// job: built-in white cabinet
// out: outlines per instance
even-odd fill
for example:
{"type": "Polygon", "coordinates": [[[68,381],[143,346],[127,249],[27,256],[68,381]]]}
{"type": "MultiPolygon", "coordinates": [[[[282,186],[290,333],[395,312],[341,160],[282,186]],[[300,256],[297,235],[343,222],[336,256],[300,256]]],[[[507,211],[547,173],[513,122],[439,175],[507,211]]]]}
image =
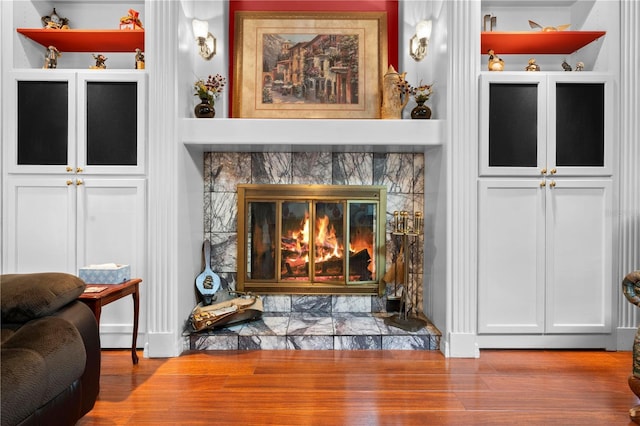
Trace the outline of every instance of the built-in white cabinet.
{"type": "MultiPolygon", "coordinates": [[[[130,265],[132,276],[144,278],[146,245],[146,114],[146,73],[138,71],[104,70],[17,70],[11,73],[6,114],[8,127],[3,145],[4,176],[3,223],[3,273],[21,273],[53,271],[77,274],[80,268],[87,265],[113,262],[130,265]]],[[[131,300],[122,300],[106,306],[100,319],[103,347],[129,347],[133,317],[131,300]]]]}
{"type": "Polygon", "coordinates": [[[612,183],[610,179],[515,179],[509,180],[488,178],[478,181],[479,221],[478,330],[479,334],[512,334],[611,333],[612,269],[612,183]]]}
{"type": "Polygon", "coordinates": [[[483,72],[480,77],[480,95],[478,205],[478,342],[481,347],[609,347],[612,330],[613,294],[612,272],[613,228],[613,159],[614,119],[612,78],[606,74],[587,72],[483,72]]]}

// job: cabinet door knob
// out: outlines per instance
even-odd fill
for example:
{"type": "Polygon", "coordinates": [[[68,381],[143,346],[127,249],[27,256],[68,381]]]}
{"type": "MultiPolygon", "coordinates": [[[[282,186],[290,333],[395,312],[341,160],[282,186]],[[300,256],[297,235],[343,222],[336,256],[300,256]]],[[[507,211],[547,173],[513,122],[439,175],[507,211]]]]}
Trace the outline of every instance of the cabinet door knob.
{"type": "Polygon", "coordinates": [[[73,168],[69,166],[66,167],[66,172],[72,172],[73,170],[73,168]]]}
{"type": "Polygon", "coordinates": [[[546,181],[544,180],[540,182],[540,187],[545,187],[546,185],[546,181]]]}
{"type": "Polygon", "coordinates": [[[540,172],[543,176],[544,175],[547,173],[547,169],[546,168],[542,168],[540,172]]]}
{"type": "Polygon", "coordinates": [[[553,176],[555,174],[557,173],[557,169],[556,168],[552,168],[550,172],[553,176]]]}
{"type": "Polygon", "coordinates": [[[66,183],[67,186],[71,185],[73,182],[72,180],[67,180],[66,183]]]}
{"type": "Polygon", "coordinates": [[[550,183],[550,187],[554,187],[556,186],[556,182],[555,181],[551,181],[550,183]]]}
{"type": "Polygon", "coordinates": [[[76,185],[78,186],[83,184],[84,183],[82,179],[77,179],[76,181],[76,185]]]}
{"type": "Polygon", "coordinates": [[[78,173],[82,173],[83,171],[84,170],[80,167],[77,167],[76,172],[78,173]]]}

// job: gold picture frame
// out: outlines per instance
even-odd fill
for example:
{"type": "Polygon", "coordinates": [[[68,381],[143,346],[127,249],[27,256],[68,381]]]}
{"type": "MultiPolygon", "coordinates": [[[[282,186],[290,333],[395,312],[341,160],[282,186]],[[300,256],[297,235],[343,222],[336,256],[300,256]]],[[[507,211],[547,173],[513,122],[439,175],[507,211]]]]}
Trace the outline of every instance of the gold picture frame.
{"type": "Polygon", "coordinates": [[[304,12],[236,11],[235,17],[233,91],[232,116],[238,118],[321,118],[372,119],[380,117],[381,92],[381,80],[388,66],[387,14],[383,12],[304,12]]]}

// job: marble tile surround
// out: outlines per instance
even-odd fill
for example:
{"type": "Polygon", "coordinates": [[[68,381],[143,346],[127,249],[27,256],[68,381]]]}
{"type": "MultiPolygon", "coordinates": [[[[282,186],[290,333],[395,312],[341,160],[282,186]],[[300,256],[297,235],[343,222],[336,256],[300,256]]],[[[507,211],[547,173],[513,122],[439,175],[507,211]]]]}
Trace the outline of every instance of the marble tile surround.
{"type": "MultiPolygon", "coordinates": [[[[211,264],[213,270],[229,282],[230,287],[235,288],[237,269],[237,198],[236,185],[241,184],[322,184],[345,185],[383,185],[387,187],[387,224],[392,220],[393,211],[423,211],[424,201],[424,153],[354,153],[332,152],[273,152],[248,153],[206,152],[204,158],[204,238],[210,240],[212,247],[211,264]]],[[[409,289],[413,291],[414,285],[418,290],[418,307],[422,307],[422,262],[415,262],[410,270],[409,289]]],[[[387,269],[399,250],[401,242],[387,234],[387,269]]],[[[370,312],[384,312],[386,298],[372,297],[370,312]]],[[[422,259],[422,244],[416,244],[415,251],[417,259],[422,259]]],[[[389,287],[388,292],[395,290],[389,287]]]]}
{"type": "MultiPolygon", "coordinates": [[[[250,153],[208,152],[204,154],[204,238],[209,240],[212,246],[211,265],[213,270],[223,278],[224,287],[235,288],[237,271],[236,265],[237,241],[237,197],[236,186],[241,183],[268,184],[383,185],[387,187],[387,224],[392,220],[394,210],[423,211],[424,201],[424,155],[420,153],[268,152],[250,153]]],[[[265,295],[263,320],[211,332],[191,335],[187,346],[191,349],[439,349],[439,332],[431,325],[416,333],[411,333],[383,324],[386,313],[386,295],[394,292],[393,285],[388,285],[385,296],[317,296],[265,295]]],[[[417,302],[412,312],[422,312],[422,290],[423,264],[415,260],[409,271],[409,290],[417,289],[417,302]]],[[[387,234],[387,269],[399,251],[400,241],[387,234]]],[[[417,259],[422,259],[423,244],[415,244],[414,252],[417,259]]]]}

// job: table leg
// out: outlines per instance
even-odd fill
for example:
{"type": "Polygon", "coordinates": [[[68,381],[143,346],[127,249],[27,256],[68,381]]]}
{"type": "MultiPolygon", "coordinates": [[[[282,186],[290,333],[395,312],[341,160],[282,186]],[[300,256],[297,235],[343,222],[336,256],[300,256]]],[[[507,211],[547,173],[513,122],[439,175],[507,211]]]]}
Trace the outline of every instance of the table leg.
{"type": "Polygon", "coordinates": [[[134,292],[132,294],[134,306],[134,319],[133,326],[132,349],[132,360],[134,365],[138,364],[138,356],[136,351],[138,330],[139,305],[139,291],[138,284],[136,284],[134,292]]]}

